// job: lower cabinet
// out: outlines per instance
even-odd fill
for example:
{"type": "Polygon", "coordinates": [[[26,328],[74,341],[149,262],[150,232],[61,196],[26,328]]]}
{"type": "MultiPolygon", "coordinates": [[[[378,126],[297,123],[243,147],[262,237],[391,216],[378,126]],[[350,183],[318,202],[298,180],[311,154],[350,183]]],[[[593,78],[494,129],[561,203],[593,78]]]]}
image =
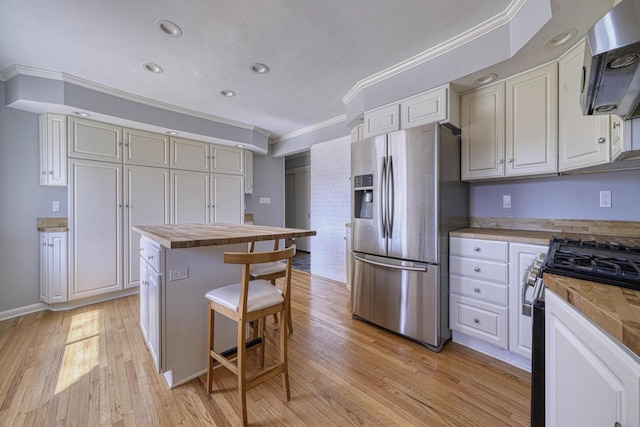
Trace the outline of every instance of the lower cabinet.
{"type": "Polygon", "coordinates": [[[160,273],[162,264],[160,257],[162,252],[159,248],[147,240],[141,245],[140,256],[140,327],[147,347],[153,360],[156,371],[160,373],[160,310],[161,296],[160,289],[162,277],[160,273]]]}
{"type": "Polygon", "coordinates": [[[40,301],[47,303],[59,303],[67,301],[67,232],[40,232],[40,301]]]}
{"type": "Polygon", "coordinates": [[[545,414],[547,427],[562,426],[640,426],[640,358],[597,326],[564,300],[547,289],[545,293],[545,414]]]}

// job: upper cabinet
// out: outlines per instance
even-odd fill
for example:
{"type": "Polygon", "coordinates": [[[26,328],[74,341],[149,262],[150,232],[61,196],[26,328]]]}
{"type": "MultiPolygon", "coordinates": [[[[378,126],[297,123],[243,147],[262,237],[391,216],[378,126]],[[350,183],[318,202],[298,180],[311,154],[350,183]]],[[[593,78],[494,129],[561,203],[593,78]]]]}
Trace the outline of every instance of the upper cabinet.
{"type": "Polygon", "coordinates": [[[68,141],[68,156],[74,158],[79,158],[118,163],[122,163],[122,128],[114,125],[69,116],[68,141]]]}
{"type": "Polygon", "coordinates": [[[238,148],[223,146],[180,138],[171,137],[171,168],[201,172],[212,172],[237,175],[244,175],[244,163],[243,150],[238,148]]]}
{"type": "MultiPolygon", "coordinates": [[[[362,137],[366,138],[434,122],[445,123],[450,123],[456,127],[460,127],[459,110],[460,97],[448,84],[441,87],[407,98],[398,103],[390,104],[364,113],[364,125],[362,137]]],[[[352,141],[354,136],[352,132],[352,141]]]]}
{"type": "MultiPolygon", "coordinates": [[[[610,147],[611,142],[610,127],[610,117],[605,115],[583,116],[579,103],[580,96],[583,60],[585,45],[583,41],[559,60],[559,66],[559,168],[560,172],[607,163],[611,160],[610,147]]],[[[618,135],[617,141],[620,142],[620,127],[621,119],[615,120],[618,125],[615,129],[618,135]]]]}
{"type": "Polygon", "coordinates": [[[44,114],[39,116],[39,141],[40,163],[40,175],[39,177],[40,185],[53,186],[67,186],[67,148],[66,141],[67,135],[66,116],[58,114],[44,114]]]}
{"type": "Polygon", "coordinates": [[[242,149],[231,147],[211,144],[210,151],[211,156],[210,163],[210,171],[217,173],[237,175],[244,175],[244,158],[242,149]]]}
{"type": "Polygon", "coordinates": [[[163,167],[168,168],[170,164],[169,136],[144,131],[129,129],[124,129],[124,143],[125,147],[124,154],[124,163],[133,165],[163,167]]]}
{"type": "Polygon", "coordinates": [[[462,138],[462,180],[469,180],[557,173],[557,94],[557,75],[556,64],[551,64],[519,75],[506,81],[478,89],[462,96],[461,108],[462,138]]]}

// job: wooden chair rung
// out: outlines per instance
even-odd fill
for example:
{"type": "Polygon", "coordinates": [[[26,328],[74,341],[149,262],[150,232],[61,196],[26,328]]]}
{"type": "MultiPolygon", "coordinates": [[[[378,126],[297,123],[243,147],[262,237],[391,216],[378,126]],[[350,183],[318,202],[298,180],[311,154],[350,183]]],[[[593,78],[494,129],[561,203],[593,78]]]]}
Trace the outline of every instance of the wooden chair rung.
{"type": "Polygon", "coordinates": [[[245,380],[245,388],[248,390],[253,388],[258,385],[263,383],[276,376],[284,372],[284,364],[278,364],[263,370],[257,374],[245,380]]]}
{"type": "Polygon", "coordinates": [[[237,375],[238,371],[237,366],[223,356],[217,353],[212,350],[210,350],[210,357],[214,358],[217,362],[221,364],[230,370],[235,374],[237,375]]]}

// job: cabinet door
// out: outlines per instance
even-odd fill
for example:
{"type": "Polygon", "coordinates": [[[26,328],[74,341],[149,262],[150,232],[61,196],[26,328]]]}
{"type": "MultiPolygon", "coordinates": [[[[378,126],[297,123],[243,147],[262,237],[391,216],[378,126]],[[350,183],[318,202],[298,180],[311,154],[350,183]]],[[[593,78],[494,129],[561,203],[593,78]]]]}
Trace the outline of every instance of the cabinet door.
{"type": "Polygon", "coordinates": [[[448,121],[448,117],[449,107],[448,102],[449,88],[445,87],[441,87],[431,91],[414,96],[405,100],[401,104],[401,128],[405,129],[431,123],[438,122],[448,121]]]}
{"type": "Polygon", "coordinates": [[[138,166],[125,166],[124,171],[124,228],[125,232],[124,241],[124,266],[125,276],[124,287],[127,288],[139,285],[140,259],[140,235],[131,230],[131,226],[142,225],[170,224],[170,173],[169,169],[154,168],[138,166]]]}
{"type": "Polygon", "coordinates": [[[615,115],[610,115],[610,128],[611,150],[611,161],[616,161],[622,153],[623,148],[624,122],[619,116],[615,115]]]}
{"type": "Polygon", "coordinates": [[[122,224],[122,165],[118,164],[75,159],[70,159],[69,166],[70,177],[69,194],[69,239],[70,245],[69,276],[70,292],[69,299],[72,300],[123,289],[122,224]]]}
{"type": "Polygon", "coordinates": [[[364,138],[380,135],[395,131],[400,130],[400,105],[398,104],[391,105],[375,109],[364,113],[364,138]]]}
{"type": "Polygon", "coordinates": [[[67,272],[67,233],[63,232],[56,232],[54,233],[47,233],[48,255],[48,283],[47,298],[49,303],[58,303],[67,301],[67,291],[68,287],[67,272]]]}
{"type": "Polygon", "coordinates": [[[148,304],[148,314],[147,344],[157,372],[159,372],[160,362],[160,351],[159,347],[160,341],[160,300],[161,296],[160,289],[160,283],[161,277],[156,273],[151,270],[148,279],[148,292],[147,296],[148,304]]]}
{"type": "Polygon", "coordinates": [[[620,343],[612,338],[578,311],[547,288],[545,295],[545,404],[546,426],[640,426],[640,359],[620,343]]]}
{"type": "Polygon", "coordinates": [[[505,115],[504,82],[477,90],[463,96],[461,101],[462,147],[462,180],[471,180],[504,176],[505,115]]]}
{"type": "Polygon", "coordinates": [[[170,160],[172,169],[178,169],[202,172],[209,172],[210,164],[210,144],[208,143],[172,137],[171,140],[171,153],[170,160]]]}
{"type": "Polygon", "coordinates": [[[169,136],[160,134],[124,128],[124,134],[125,150],[124,163],[129,164],[145,166],[152,166],[168,168],[170,164],[169,159],[169,136]]]}
{"type": "Polygon", "coordinates": [[[244,155],[245,169],[244,190],[245,194],[253,194],[253,152],[245,150],[244,155]]]}
{"type": "Polygon", "coordinates": [[[67,137],[66,116],[58,114],[44,114],[39,117],[40,145],[40,184],[51,186],[67,186],[67,137]]]}
{"type": "Polygon", "coordinates": [[[122,128],[117,126],[74,117],[69,117],[68,156],[74,158],[81,158],[85,159],[119,163],[122,163],[122,128]]]}
{"type": "Polygon", "coordinates": [[[173,170],[171,172],[171,224],[199,223],[204,223],[208,222],[210,205],[209,196],[209,174],[203,173],[173,170]]]}
{"type": "MultiPolygon", "coordinates": [[[[540,253],[547,253],[547,246],[516,243],[510,243],[509,248],[510,271],[509,274],[509,350],[530,360],[531,356],[532,334],[532,326],[531,317],[522,314],[522,290],[528,268],[534,263],[540,253]]],[[[528,301],[532,300],[533,287],[526,285],[526,297],[528,301]]]]}
{"type": "Polygon", "coordinates": [[[44,231],[39,233],[40,241],[40,252],[39,256],[40,260],[40,300],[45,303],[49,302],[48,301],[48,296],[47,292],[48,286],[48,248],[47,235],[44,231]]]}
{"type": "Polygon", "coordinates": [[[237,148],[214,145],[210,145],[211,161],[211,166],[210,171],[218,173],[240,175],[244,175],[244,163],[243,150],[237,148]]]}
{"type": "Polygon", "coordinates": [[[148,337],[149,319],[148,315],[149,311],[148,304],[149,306],[149,297],[148,299],[149,291],[149,273],[150,269],[147,263],[141,258],[139,261],[140,292],[139,302],[140,306],[140,328],[146,344],[148,341],[148,337]]]}
{"type": "Polygon", "coordinates": [[[221,223],[242,224],[244,215],[243,203],[244,205],[243,177],[215,174],[211,174],[211,213],[210,222],[215,223],[221,223]]]}
{"type": "Polygon", "coordinates": [[[606,163],[610,161],[609,115],[583,116],[579,102],[580,98],[583,60],[585,47],[583,42],[559,60],[559,172],[606,163]]]}
{"type": "Polygon", "coordinates": [[[518,76],[506,81],[506,176],[532,175],[557,172],[557,67],[554,63],[518,76]]]}

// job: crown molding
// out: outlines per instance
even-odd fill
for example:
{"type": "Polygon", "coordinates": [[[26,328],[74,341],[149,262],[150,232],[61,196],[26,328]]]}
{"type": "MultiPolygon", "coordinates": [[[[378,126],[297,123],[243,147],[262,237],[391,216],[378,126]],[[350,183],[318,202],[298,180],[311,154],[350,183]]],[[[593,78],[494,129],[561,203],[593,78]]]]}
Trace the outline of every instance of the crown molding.
{"type": "Polygon", "coordinates": [[[387,79],[433,59],[465,44],[494,30],[511,21],[527,0],[513,0],[504,11],[458,35],[436,46],[371,76],[357,82],[355,86],[342,98],[343,103],[347,104],[363,89],[387,79]]]}
{"type": "Polygon", "coordinates": [[[12,65],[0,72],[0,81],[6,81],[18,75],[23,75],[58,80],[72,84],[109,95],[135,102],[157,108],[204,119],[212,121],[258,132],[268,137],[271,134],[267,131],[250,124],[233,120],[226,118],[197,111],[188,108],[162,102],[106,86],[87,80],[66,73],[47,70],[21,65],[12,65]]]}
{"type": "Polygon", "coordinates": [[[270,141],[269,143],[273,144],[287,140],[299,136],[313,132],[326,127],[341,123],[342,122],[346,122],[346,114],[315,124],[311,126],[306,127],[283,135],[270,141]]]}

